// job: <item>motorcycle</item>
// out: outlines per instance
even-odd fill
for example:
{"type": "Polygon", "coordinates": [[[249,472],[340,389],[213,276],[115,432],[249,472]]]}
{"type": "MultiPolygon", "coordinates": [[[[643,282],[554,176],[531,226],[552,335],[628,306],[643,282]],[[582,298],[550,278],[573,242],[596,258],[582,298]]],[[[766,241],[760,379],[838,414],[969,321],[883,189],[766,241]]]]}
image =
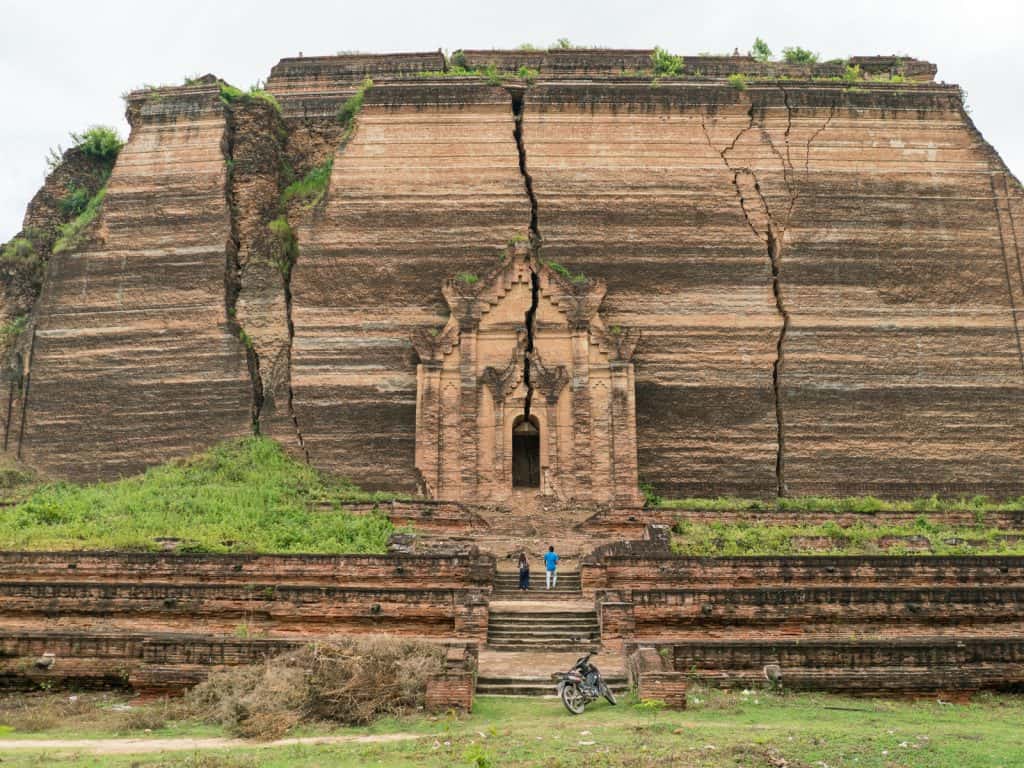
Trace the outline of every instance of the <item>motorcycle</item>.
{"type": "Polygon", "coordinates": [[[590,659],[597,651],[592,651],[578,659],[567,673],[557,673],[553,676],[557,681],[557,694],[567,709],[572,713],[578,715],[585,711],[585,706],[603,695],[612,706],[617,704],[615,696],[605,682],[596,666],[590,663],[590,659]]]}

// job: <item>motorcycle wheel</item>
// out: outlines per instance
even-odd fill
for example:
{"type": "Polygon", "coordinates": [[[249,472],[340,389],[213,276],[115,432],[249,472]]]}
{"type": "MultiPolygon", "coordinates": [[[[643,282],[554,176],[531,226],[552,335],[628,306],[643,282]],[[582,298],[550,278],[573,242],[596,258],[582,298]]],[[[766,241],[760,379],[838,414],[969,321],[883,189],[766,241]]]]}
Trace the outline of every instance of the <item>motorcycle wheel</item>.
{"type": "Polygon", "coordinates": [[[606,699],[611,705],[617,705],[617,701],[611,689],[606,685],[603,689],[603,695],[606,699]]]}
{"type": "Polygon", "coordinates": [[[582,693],[578,687],[574,685],[567,685],[562,689],[561,696],[562,702],[571,713],[576,715],[583,714],[585,709],[585,700],[582,693]]]}

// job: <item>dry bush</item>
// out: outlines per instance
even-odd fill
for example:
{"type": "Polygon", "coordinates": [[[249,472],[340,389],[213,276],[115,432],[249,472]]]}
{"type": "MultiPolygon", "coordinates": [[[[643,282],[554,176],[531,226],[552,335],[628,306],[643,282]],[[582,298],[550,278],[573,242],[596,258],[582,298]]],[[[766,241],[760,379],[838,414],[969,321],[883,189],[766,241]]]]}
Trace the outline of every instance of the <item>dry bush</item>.
{"type": "Polygon", "coordinates": [[[95,711],[95,703],[82,697],[41,693],[5,697],[0,707],[0,724],[9,726],[20,732],[39,732],[51,730],[79,720],[95,711]]]}
{"type": "Polygon", "coordinates": [[[423,706],[428,676],[443,669],[444,648],[424,641],[370,635],[356,638],[340,638],[313,643],[301,649],[272,659],[261,665],[238,667],[216,672],[186,695],[182,706],[188,715],[222,724],[239,736],[264,739],[278,738],[299,723],[308,720],[320,720],[351,724],[366,724],[381,716],[409,711],[423,706]]]}
{"type": "Polygon", "coordinates": [[[168,706],[164,703],[153,703],[153,704],[141,707],[134,707],[126,713],[123,726],[126,731],[154,731],[162,729],[166,726],[169,718],[168,706]]]}

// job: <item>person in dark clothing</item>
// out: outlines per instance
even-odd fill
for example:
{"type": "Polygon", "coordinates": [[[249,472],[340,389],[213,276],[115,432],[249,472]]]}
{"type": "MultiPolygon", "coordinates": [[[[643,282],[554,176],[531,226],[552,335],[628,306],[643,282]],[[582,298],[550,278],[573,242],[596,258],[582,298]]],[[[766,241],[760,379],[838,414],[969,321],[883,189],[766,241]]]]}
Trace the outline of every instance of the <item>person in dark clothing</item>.
{"type": "Polygon", "coordinates": [[[530,573],[529,565],[525,553],[521,553],[518,561],[519,575],[519,590],[528,590],[530,573]]]}

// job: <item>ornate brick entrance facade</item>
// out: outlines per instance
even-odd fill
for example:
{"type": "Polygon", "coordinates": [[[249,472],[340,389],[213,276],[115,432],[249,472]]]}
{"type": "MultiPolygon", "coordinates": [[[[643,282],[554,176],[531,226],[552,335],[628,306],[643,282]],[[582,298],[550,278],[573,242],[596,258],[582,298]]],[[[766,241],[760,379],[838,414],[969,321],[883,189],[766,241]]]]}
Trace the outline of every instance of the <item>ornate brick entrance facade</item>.
{"type": "Polygon", "coordinates": [[[426,491],[431,497],[474,502],[507,500],[515,485],[531,487],[531,446],[539,442],[539,492],[559,498],[609,503],[637,503],[640,499],[638,487],[633,355],[640,334],[614,326],[607,329],[598,312],[607,288],[602,280],[565,276],[543,264],[525,242],[511,247],[501,266],[482,279],[466,274],[446,281],[442,290],[452,314],[443,329],[423,329],[412,338],[420,360],[417,371],[416,464],[426,491]]]}

